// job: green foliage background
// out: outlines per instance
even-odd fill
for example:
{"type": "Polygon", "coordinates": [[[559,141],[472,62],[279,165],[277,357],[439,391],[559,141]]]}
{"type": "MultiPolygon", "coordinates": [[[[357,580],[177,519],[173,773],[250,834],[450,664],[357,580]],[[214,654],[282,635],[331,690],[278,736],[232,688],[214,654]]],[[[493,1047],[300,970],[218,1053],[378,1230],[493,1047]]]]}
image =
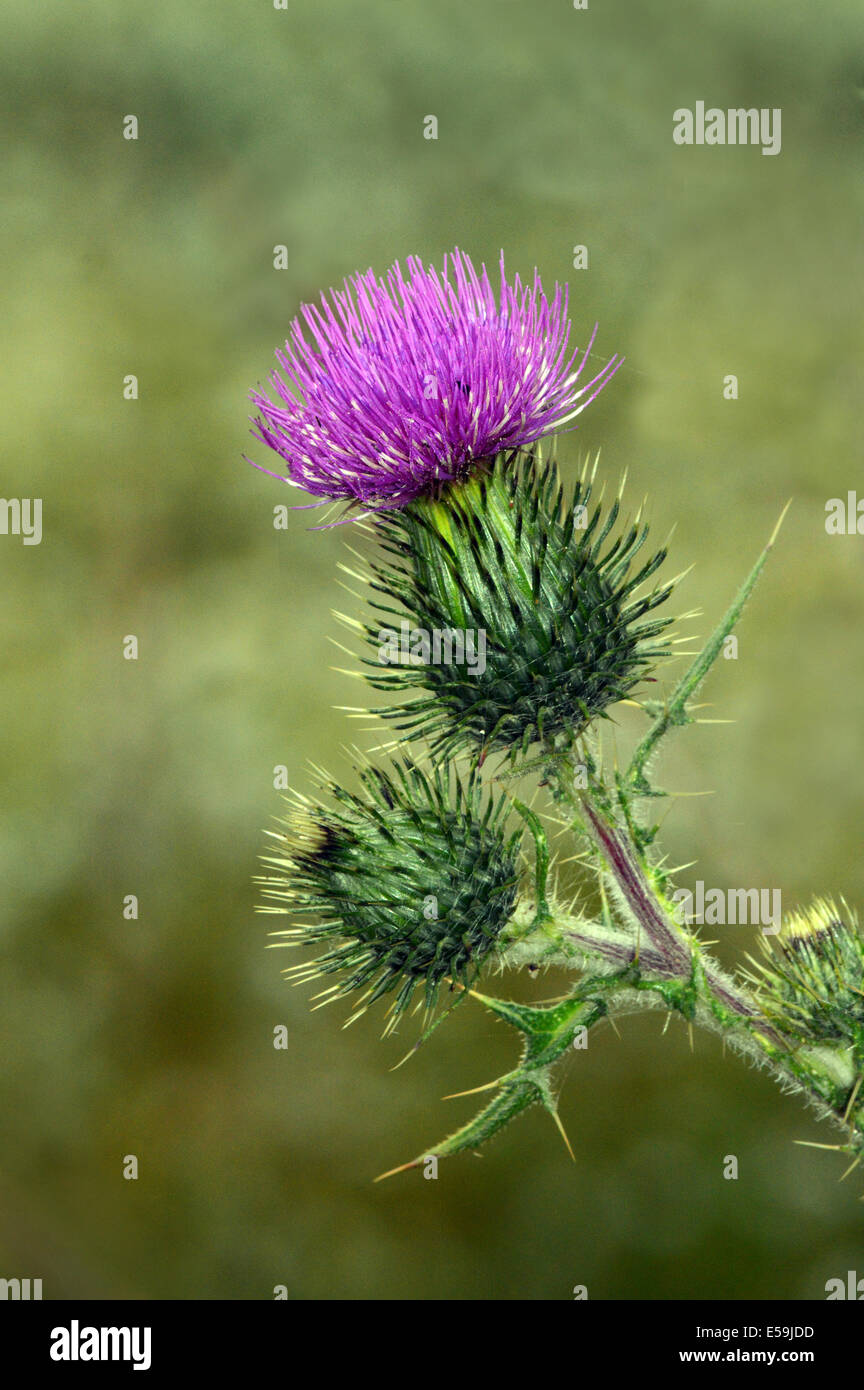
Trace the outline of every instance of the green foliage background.
{"type": "MultiPolygon", "coordinates": [[[[333,706],[361,702],[331,643],[345,531],[310,534],[308,513],[274,531],[273,506],[297,497],[246,464],[248,388],[265,377],[299,303],[353,271],[415,252],[437,261],[453,244],[513,270],[571,282],[576,341],[599,319],[598,352],[623,351],[628,364],[559,448],[566,471],[597,446],[610,484],[627,468],[632,505],[647,492],[658,539],[675,524],[674,568],[695,564],[678,601],[714,622],[790,496],[795,500],[778,549],[741,629],[738,662],[723,662],[704,695],[730,723],[689,730],[663,765],[668,787],[716,794],[674,803],[665,828],[670,855],[711,886],[781,886],[786,905],[828,889],[864,904],[861,857],[864,538],[825,535],[824,502],[862,484],[854,392],[860,392],[862,59],[855,0],[753,6],[748,0],[594,0],[580,13],[563,0],[330,3],[215,0],[205,5],[95,0],[85,10],[8,0],[0,20],[0,95],[4,128],[2,495],[44,498],[42,546],[0,536],[2,671],[0,675],[2,1055],[0,1070],[0,1276],[43,1277],[46,1297],[267,1298],[283,1283],[293,1298],[566,1298],[582,1283],[592,1298],[823,1297],[826,1279],[863,1267],[861,1177],[837,1185],[842,1160],[791,1143],[831,1135],[716,1044],[652,1017],[598,1033],[570,1065],[561,1109],[576,1151],[574,1167],[545,1115],[530,1115],[478,1159],[372,1186],[369,1179],[451,1130],[472,1103],[439,1097],[490,1079],[514,1057],[514,1041],[479,1010],[462,1009],[409,1066],[389,1074],[414,1034],[380,1043],[375,1019],[342,1034],[337,1010],[310,1015],[306,993],[285,987],[250,885],[264,825],[278,808],[274,764],[303,787],[307,758],[349,777],[342,745],[357,734],[333,706]],[[783,153],[673,145],[672,111],[705,104],[782,108],[783,153]],[[140,400],[122,400],[125,374],[140,377],[140,400]],[[739,1156],[739,1181],[722,1180],[724,1155],[739,1156]],[[273,245],[288,245],[290,270],[273,270],[273,245]],[[585,243],[591,268],[572,270],[572,246],[585,243]],[[722,399],[725,374],[739,376],[740,400],[722,399]],[[122,660],[121,640],[138,635],[139,661],[122,660]],[[121,138],[127,112],[140,119],[138,142],[121,138]],[[128,893],[141,899],[137,923],[121,917],[128,893]],[[127,1153],[141,1162],[138,1182],[121,1178],[127,1153]],[[428,113],[440,119],[437,143],[421,138],[428,113]],[[275,1025],[289,1027],[289,1050],[273,1050],[275,1025]]],[[[752,945],[752,929],[725,928],[719,949],[728,960],[752,945]]],[[[561,986],[547,978],[526,991],[542,999],[561,986]]]]}

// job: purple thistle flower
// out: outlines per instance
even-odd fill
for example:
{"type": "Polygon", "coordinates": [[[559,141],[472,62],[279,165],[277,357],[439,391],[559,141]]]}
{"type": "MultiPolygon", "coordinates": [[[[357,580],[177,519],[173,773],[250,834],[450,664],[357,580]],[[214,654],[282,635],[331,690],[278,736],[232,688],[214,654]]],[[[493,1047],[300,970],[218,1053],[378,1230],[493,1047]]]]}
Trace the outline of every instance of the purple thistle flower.
{"type": "Polygon", "coordinates": [[[468,476],[476,462],[532,443],[571,422],[594,398],[622,363],[615,355],[582,387],[578,383],[596,335],[596,326],[584,351],[569,351],[568,291],[557,286],[550,305],[536,270],[532,287],[506,282],[502,252],[498,303],[484,265],[478,276],[468,256],[456,249],[445,261],[443,275],[414,256],[407,259],[407,280],[397,262],[382,281],[370,270],[346,280],[344,289],[322,294],[320,307],[305,305],[291,325],[289,341],[276,355],[285,375],[276,370],[270,375],[278,402],[256,391],[251,398],[260,411],[252,431],[285,461],[288,482],[322,498],[344,499],[371,510],[403,505],[420,496],[436,493],[443,483],[468,476]]]}

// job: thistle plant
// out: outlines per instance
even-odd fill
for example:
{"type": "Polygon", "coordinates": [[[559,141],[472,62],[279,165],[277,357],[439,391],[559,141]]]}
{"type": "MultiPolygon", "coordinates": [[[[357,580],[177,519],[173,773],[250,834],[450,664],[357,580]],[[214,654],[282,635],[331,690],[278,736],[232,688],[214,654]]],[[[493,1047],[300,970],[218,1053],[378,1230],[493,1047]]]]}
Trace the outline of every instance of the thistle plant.
{"type": "Polygon", "coordinates": [[[656,756],[668,734],[697,721],[696,696],[743,612],[779,533],[780,522],[702,650],[674,658],[683,668],[662,700],[652,690],[683,642],[666,608],[677,579],[660,579],[666,548],[652,549],[642,516],[624,520],[621,495],[598,485],[596,461],[568,490],[544,450],[545,436],[569,428],[621,365],[613,356],[592,376],[587,370],[596,328],[582,350],[571,348],[567,292],[507,280],[502,259],[497,297],[486,271],[455,250],[439,273],[414,258],[381,281],[369,270],[295,320],[271,384],[278,401],[257,391],[254,433],[280,457],[280,476],[372,533],[372,555],[347,569],[366,589],[362,616],[348,616],[364,678],[390,701],[375,713],[389,731],[388,762],[361,762],[358,793],[325,779],[314,799],[297,792],[272,832],[261,878],[262,910],[291,918],[273,944],[303,948],[305,957],[286,972],[297,984],[323,977],[318,1003],[351,1000],[350,1023],[372,1007],[382,1009],[385,1034],[419,1011],[419,1042],[469,999],[509,1024],[521,1037],[521,1056],[513,1069],[477,1090],[491,1094],[474,1118],[404,1166],[477,1149],[533,1103],[557,1118],[558,1063],[578,1035],[604,1019],[656,1007],[721,1035],[733,1050],[803,1097],[830,1123],[854,1167],[864,1154],[864,938],[847,904],[821,899],[785,917],[735,975],[722,968],[681,912],[674,875],[658,847],[656,756]],[[479,976],[553,966],[570,972],[568,992],[550,1005],[515,1003],[478,989],[479,976]],[[546,829],[554,821],[568,834],[594,888],[595,913],[561,900],[546,829]],[[628,763],[610,762],[603,728],[625,700],[646,723],[628,763]],[[533,778],[547,806],[527,805],[513,791],[515,778],[533,778]]]}

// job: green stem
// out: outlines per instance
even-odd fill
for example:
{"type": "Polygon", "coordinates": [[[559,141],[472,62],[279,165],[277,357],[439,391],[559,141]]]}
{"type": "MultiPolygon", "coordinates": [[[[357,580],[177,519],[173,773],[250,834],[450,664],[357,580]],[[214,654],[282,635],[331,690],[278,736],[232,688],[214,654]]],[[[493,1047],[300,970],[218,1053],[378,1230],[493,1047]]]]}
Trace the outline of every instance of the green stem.
{"type": "MultiPolygon", "coordinates": [[[[845,1109],[856,1078],[851,1063],[848,1077],[838,1077],[836,1057],[829,1068],[817,1048],[802,1048],[781,1034],[765,1017],[748,990],[731,978],[679,921],[659,882],[660,878],[624,821],[615,817],[602,787],[576,791],[566,762],[559,762],[551,776],[557,798],[574,812],[574,827],[587,835],[597,857],[599,873],[612,886],[629,931],[577,920],[552,908],[544,929],[547,946],[553,942],[564,957],[581,958],[595,966],[598,958],[609,972],[633,966],[633,981],[615,997],[607,999],[610,1014],[634,1011],[640,993],[654,994],[669,1008],[691,1021],[721,1033],[736,1049],[768,1068],[780,1083],[803,1091],[824,1115],[845,1126],[856,1149],[864,1144],[864,1134],[846,1124],[845,1109]]],[[[532,950],[529,937],[518,943],[523,957],[532,950]]]]}

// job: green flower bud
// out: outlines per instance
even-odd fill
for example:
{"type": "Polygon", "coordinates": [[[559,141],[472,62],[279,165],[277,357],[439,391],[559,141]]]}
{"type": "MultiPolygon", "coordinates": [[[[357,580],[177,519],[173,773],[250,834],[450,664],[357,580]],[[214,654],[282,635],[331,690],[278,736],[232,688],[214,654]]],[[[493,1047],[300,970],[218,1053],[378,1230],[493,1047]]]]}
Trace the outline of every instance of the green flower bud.
{"type": "Polygon", "coordinates": [[[805,1043],[852,1046],[856,1058],[864,1061],[864,941],[856,920],[844,902],[841,911],[832,899],[818,899],[809,907],[786,918],[772,948],[763,936],[761,945],[768,961],[754,962],[759,974],[752,976],[762,1009],[782,1032],[805,1043]]]}
{"type": "Polygon", "coordinates": [[[424,499],[379,515],[376,524],[388,559],[373,567],[373,588],[386,599],[374,605],[391,631],[425,635],[427,644],[443,636],[444,656],[402,651],[390,657],[382,645],[382,624],[366,626],[366,637],[377,653],[367,677],[374,687],[401,693],[423,687],[423,695],[378,712],[393,720],[406,738],[427,737],[436,753],[526,750],[531,743],[564,747],[612,704],[628,695],[652,663],[670,650],[655,640],[671,619],[643,620],[670,594],[672,583],[636,594],[666,557],[662,549],[634,571],[632,563],[648,534],[638,521],[613,539],[620,503],[590,508],[591,478],[584,474],[568,503],[555,466],[524,454],[502,456],[463,483],[450,484],[438,499],[424,499]],[[459,660],[460,638],[466,654],[459,660]]]}
{"type": "Polygon", "coordinates": [[[506,802],[486,797],[476,774],[464,780],[438,769],[428,774],[408,760],[394,764],[391,775],[371,766],[360,772],[364,792],[356,795],[330,783],[332,810],[296,796],[289,814],[271,834],[278,849],[262,858],[270,872],[258,880],[270,904],[260,910],[288,914],[305,920],[274,935],[283,939],[277,944],[324,947],[322,954],[285,972],[297,983],[337,972],[343,977],[325,992],[324,1003],[357,991],[361,995],[354,1018],[380,997],[396,990],[385,1032],[391,1031],[420,986],[427,1010],[434,1007],[442,981],[469,983],[492,952],[512,914],[517,890],[517,850],[521,829],[508,838],[502,826],[506,802]]]}

